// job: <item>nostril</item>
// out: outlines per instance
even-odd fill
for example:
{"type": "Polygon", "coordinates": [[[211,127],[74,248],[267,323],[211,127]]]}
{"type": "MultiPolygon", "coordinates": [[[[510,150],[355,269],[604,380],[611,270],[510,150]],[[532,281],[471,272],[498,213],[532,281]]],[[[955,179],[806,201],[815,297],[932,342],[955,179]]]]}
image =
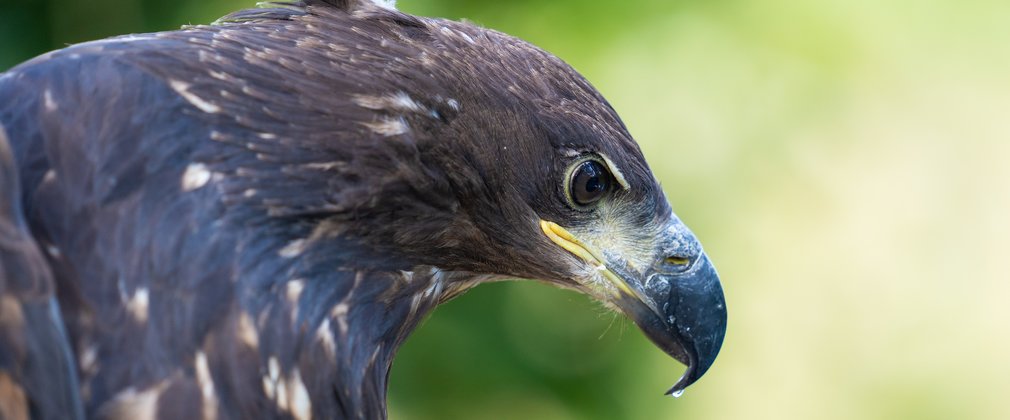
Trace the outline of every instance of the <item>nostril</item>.
{"type": "Polygon", "coordinates": [[[671,257],[668,257],[664,260],[669,264],[677,266],[685,266],[690,263],[690,259],[685,257],[680,257],[675,256],[671,257]]]}
{"type": "Polygon", "coordinates": [[[680,273],[688,270],[692,263],[695,259],[688,256],[680,255],[673,255],[662,259],[660,271],[671,274],[680,273]]]}

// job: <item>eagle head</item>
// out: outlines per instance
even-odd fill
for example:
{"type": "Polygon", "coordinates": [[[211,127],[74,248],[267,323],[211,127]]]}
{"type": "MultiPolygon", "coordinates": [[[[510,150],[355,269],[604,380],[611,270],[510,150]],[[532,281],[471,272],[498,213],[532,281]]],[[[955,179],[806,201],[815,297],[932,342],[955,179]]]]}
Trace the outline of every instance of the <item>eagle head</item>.
{"type": "MultiPolygon", "coordinates": [[[[677,218],[639,148],[613,108],[581,75],[557,57],[514,37],[468,24],[406,15],[394,10],[367,7],[354,14],[362,59],[339,66],[367,82],[365,89],[326,93],[337,109],[357,108],[338,117],[355,119],[367,144],[357,147],[377,156],[356,169],[369,190],[330,223],[339,236],[356,238],[370,248],[415,266],[424,265],[446,272],[471,274],[447,286],[442,302],[481,281],[506,278],[533,279],[580,291],[629,316],[659,348],[689,367],[681,379],[669,392],[677,394],[705,374],[720,350],[726,326],[725,301],[717,273],[695,235],[677,218]]],[[[328,25],[322,19],[315,27],[327,32],[328,25]]]]}

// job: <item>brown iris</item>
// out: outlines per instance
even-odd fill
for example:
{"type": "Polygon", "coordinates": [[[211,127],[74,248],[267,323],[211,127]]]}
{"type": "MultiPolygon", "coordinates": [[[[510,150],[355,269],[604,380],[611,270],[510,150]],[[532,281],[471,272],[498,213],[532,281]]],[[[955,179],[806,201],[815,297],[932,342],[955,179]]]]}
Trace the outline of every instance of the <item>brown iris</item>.
{"type": "Polygon", "coordinates": [[[600,163],[596,161],[590,160],[580,164],[574,169],[570,184],[570,195],[575,204],[582,206],[589,205],[598,201],[610,191],[613,178],[609,171],[600,163]]]}

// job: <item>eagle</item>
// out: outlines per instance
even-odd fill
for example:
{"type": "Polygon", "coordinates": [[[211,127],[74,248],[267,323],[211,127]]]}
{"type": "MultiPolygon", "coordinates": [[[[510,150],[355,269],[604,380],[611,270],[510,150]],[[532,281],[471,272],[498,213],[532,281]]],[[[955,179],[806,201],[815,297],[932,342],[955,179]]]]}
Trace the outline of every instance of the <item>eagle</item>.
{"type": "Polygon", "coordinates": [[[528,278],[584,293],[631,318],[660,349],[688,367],[669,393],[678,394],[708,371],[720,349],[726,329],[726,305],[718,275],[695,235],[676,216],[638,146],[613,108],[584,78],[560,59],[519,39],[471,24],[404,14],[389,0],[308,0],[270,3],[228,15],[213,23],[164,32],[123,36],[74,45],[29,60],[0,75],[0,417],[7,419],[366,419],[385,418],[388,374],[397,349],[435,307],[484,282],[528,278]]]}

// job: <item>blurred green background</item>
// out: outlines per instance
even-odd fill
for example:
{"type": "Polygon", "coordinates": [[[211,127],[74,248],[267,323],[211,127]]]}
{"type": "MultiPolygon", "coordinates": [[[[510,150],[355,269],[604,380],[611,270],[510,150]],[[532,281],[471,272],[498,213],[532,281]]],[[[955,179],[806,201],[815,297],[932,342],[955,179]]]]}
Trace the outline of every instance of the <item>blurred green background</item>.
{"type": "MultiPolygon", "coordinates": [[[[632,324],[578,295],[527,282],[484,285],[439,309],[403,348],[392,373],[391,417],[395,419],[656,419],[1010,419],[1010,94],[1010,2],[910,0],[541,1],[400,0],[400,9],[423,15],[462,18],[524,38],[559,55],[585,74],[612,102],[639,141],[678,213],[699,234],[723,276],[730,313],[729,331],[722,353],[710,374],[678,400],[661,396],[683,369],[648,343],[632,324]]],[[[142,0],[0,0],[0,69],[65,44],[117,34],[178,28],[182,24],[206,23],[252,1],[142,0]]]]}

